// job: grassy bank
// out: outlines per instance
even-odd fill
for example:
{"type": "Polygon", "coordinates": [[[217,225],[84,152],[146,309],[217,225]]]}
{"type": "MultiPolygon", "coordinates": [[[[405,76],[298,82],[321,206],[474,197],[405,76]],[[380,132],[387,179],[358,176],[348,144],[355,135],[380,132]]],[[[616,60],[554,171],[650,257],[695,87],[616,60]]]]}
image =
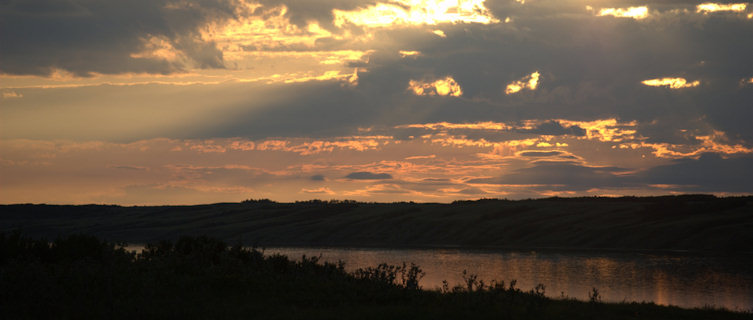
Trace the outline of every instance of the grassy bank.
{"type": "Polygon", "coordinates": [[[530,249],[552,248],[610,250],[683,250],[712,252],[751,253],[753,238],[753,197],[720,198],[704,195],[683,196],[602,198],[556,198],[512,201],[501,200],[460,201],[449,204],[423,203],[360,203],[349,201],[311,201],[292,203],[278,203],[266,200],[257,200],[234,203],[188,206],[129,207],[97,205],[75,206],[45,205],[0,205],[0,232],[19,230],[31,236],[48,238],[80,232],[110,240],[143,243],[169,239],[176,240],[179,235],[208,235],[229,242],[242,241],[245,245],[271,246],[337,246],[394,248],[417,247],[513,248],[530,249]]]}
{"type": "Polygon", "coordinates": [[[148,245],[140,255],[125,251],[118,245],[90,236],[77,235],[60,238],[52,242],[27,238],[16,234],[0,234],[0,319],[42,318],[106,318],[110,319],[157,318],[224,319],[256,318],[261,319],[590,319],[753,319],[753,315],[719,310],[690,310],[646,304],[607,304],[599,302],[598,294],[594,294],[591,301],[555,300],[544,297],[542,286],[529,290],[518,289],[511,283],[495,282],[486,285],[468,274],[463,286],[434,291],[420,290],[420,267],[407,265],[396,266],[382,265],[347,273],[342,264],[321,263],[314,257],[293,261],[281,255],[265,256],[260,252],[206,237],[184,237],[175,242],[164,241],[148,245]]]}

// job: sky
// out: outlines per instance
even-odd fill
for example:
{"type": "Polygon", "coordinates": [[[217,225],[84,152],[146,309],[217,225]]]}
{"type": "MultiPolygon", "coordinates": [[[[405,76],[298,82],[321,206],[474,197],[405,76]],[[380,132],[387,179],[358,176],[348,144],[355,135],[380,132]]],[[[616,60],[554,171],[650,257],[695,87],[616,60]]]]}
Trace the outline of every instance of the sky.
{"type": "Polygon", "coordinates": [[[724,196],[753,194],[753,3],[672,0],[191,0],[0,0],[0,203],[99,203],[129,205],[214,203],[266,198],[278,201],[330,199],[388,202],[398,201],[445,202],[463,199],[687,194],[708,193],[724,196]]]}

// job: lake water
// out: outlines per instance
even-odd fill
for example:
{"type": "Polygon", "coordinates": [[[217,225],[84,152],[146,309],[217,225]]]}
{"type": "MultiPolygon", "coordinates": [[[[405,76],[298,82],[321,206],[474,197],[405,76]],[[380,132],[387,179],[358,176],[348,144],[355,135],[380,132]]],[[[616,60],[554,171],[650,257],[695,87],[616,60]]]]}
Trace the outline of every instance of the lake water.
{"type": "Polygon", "coordinates": [[[413,250],[318,248],[265,248],[265,254],[282,254],[294,259],[300,259],[302,255],[311,256],[321,256],[322,261],[333,262],[344,261],[348,271],[385,263],[393,264],[412,263],[418,264],[425,273],[419,284],[425,289],[441,288],[443,280],[447,280],[451,286],[461,284],[463,270],[477,275],[487,283],[491,280],[506,281],[517,280],[517,288],[528,291],[540,283],[545,285],[546,295],[554,298],[567,297],[586,300],[593,287],[597,288],[602,300],[607,302],[636,301],[678,306],[688,308],[711,306],[723,307],[732,310],[753,310],[753,257],[703,257],[683,255],[666,255],[627,253],[608,253],[600,254],[564,252],[560,253],[542,252],[504,252],[434,249],[413,250]]]}

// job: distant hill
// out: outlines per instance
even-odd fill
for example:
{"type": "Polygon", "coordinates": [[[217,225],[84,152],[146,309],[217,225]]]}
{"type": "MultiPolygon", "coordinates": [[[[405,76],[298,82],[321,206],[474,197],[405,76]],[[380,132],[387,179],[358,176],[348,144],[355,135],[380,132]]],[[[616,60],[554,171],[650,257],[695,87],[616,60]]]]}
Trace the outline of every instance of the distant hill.
{"type": "Polygon", "coordinates": [[[311,201],[291,203],[278,203],[267,200],[248,200],[241,203],[224,203],[190,206],[164,206],[130,207],[102,205],[42,205],[24,204],[0,206],[0,232],[19,231],[29,236],[52,239],[59,235],[84,233],[115,241],[142,243],[166,239],[174,240],[182,235],[207,235],[233,243],[239,241],[247,245],[266,246],[405,247],[442,247],[536,249],[657,250],[683,250],[719,253],[753,253],[753,196],[719,198],[708,195],[684,195],[655,197],[585,198],[552,198],[518,201],[487,199],[472,201],[459,201],[449,204],[425,203],[361,203],[353,201],[311,201]]]}

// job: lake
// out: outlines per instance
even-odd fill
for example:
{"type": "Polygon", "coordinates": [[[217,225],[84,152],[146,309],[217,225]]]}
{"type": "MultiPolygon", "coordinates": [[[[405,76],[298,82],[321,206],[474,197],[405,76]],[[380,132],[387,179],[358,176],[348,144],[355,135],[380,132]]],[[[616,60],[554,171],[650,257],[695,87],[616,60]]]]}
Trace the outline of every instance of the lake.
{"type": "Polygon", "coordinates": [[[711,306],[722,307],[732,310],[753,310],[753,256],[734,257],[706,256],[702,257],[678,254],[606,253],[552,252],[504,252],[444,249],[394,250],[390,249],[334,248],[265,248],[265,254],[282,254],[294,259],[300,259],[302,255],[311,256],[321,256],[322,261],[333,262],[344,261],[348,271],[385,263],[391,264],[416,263],[425,273],[419,284],[425,289],[441,288],[443,280],[447,280],[451,286],[461,284],[463,270],[476,275],[487,283],[491,280],[504,281],[506,285],[513,279],[517,281],[517,288],[528,291],[540,283],[545,285],[547,296],[554,298],[566,297],[587,300],[592,288],[597,288],[603,302],[653,302],[663,305],[672,305],[688,308],[711,306]]]}

